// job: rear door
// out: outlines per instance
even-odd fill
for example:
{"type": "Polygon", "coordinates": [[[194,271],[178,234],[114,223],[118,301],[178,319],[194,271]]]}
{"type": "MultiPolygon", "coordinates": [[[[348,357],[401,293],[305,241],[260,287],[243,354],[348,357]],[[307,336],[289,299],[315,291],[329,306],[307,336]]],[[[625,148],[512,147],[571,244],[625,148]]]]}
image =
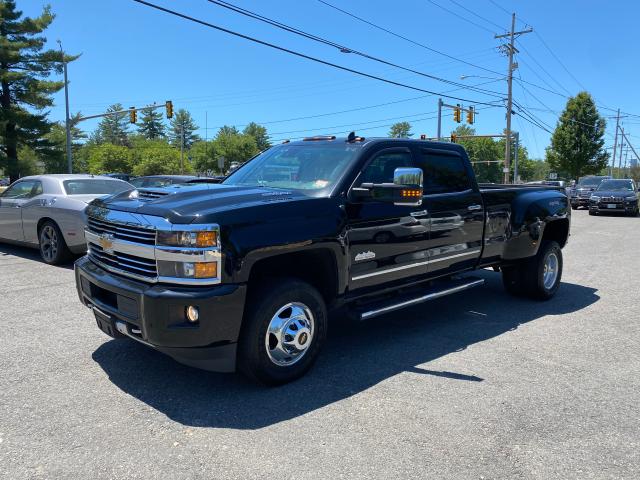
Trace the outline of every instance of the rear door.
{"type": "Polygon", "coordinates": [[[33,195],[34,188],[39,182],[32,180],[24,180],[15,183],[0,196],[0,238],[11,240],[20,241],[24,240],[22,225],[22,206],[31,199],[33,195]]]}
{"type": "Polygon", "coordinates": [[[416,153],[417,160],[424,173],[424,192],[423,203],[430,216],[430,236],[428,242],[428,273],[436,276],[448,274],[474,267],[481,254],[484,219],[484,211],[483,200],[468,162],[459,152],[452,150],[419,147],[416,153]]]}
{"type": "MultiPolygon", "coordinates": [[[[422,206],[397,205],[370,199],[347,202],[346,208],[348,217],[347,234],[350,263],[349,283],[350,289],[370,287],[414,276],[426,274],[426,248],[429,231],[428,214],[422,206]]],[[[415,158],[408,147],[393,147],[387,148],[383,146],[373,153],[353,185],[357,187],[363,183],[392,183],[395,169],[401,167],[416,167],[415,158]]]]}

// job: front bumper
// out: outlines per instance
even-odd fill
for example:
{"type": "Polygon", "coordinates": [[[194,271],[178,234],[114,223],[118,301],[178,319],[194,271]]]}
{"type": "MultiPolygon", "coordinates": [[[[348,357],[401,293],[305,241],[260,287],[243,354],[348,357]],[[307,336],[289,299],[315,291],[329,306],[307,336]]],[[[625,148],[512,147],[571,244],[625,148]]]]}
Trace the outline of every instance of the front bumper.
{"type": "Polygon", "coordinates": [[[618,212],[631,213],[635,211],[638,206],[637,202],[632,204],[624,202],[611,203],[601,202],[589,202],[589,210],[596,212],[618,212]],[[610,207],[610,205],[615,205],[615,207],[610,207]]]}
{"type": "Polygon", "coordinates": [[[79,296],[83,304],[93,309],[98,326],[109,335],[115,336],[126,335],[164,353],[185,364],[209,370],[228,372],[235,370],[236,350],[243,314],[246,291],[246,285],[233,284],[199,287],[187,287],[146,283],[115,275],[94,264],[85,255],[75,263],[76,284],[79,296]],[[192,324],[185,319],[185,308],[190,305],[198,306],[200,314],[198,323],[192,324]]]}
{"type": "Polygon", "coordinates": [[[588,197],[580,198],[582,197],[571,197],[570,200],[571,206],[589,206],[590,201],[588,197]]]}

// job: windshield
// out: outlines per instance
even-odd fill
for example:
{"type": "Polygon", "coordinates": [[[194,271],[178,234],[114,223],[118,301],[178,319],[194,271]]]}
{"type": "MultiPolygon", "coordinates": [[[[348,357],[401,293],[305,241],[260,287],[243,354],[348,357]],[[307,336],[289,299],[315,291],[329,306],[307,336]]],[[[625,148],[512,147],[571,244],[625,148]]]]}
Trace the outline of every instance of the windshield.
{"type": "Polygon", "coordinates": [[[606,180],[601,183],[596,190],[599,191],[634,191],[633,184],[630,180],[606,180]]]}
{"type": "Polygon", "coordinates": [[[597,186],[606,179],[602,177],[588,177],[586,178],[580,179],[579,183],[578,184],[579,187],[593,187],[597,186]]]}
{"type": "Polygon", "coordinates": [[[117,180],[85,179],[77,179],[75,180],[65,180],[63,183],[64,188],[67,195],[89,195],[114,194],[133,189],[129,183],[123,181],[117,180]]]}
{"type": "Polygon", "coordinates": [[[223,184],[228,185],[282,188],[318,192],[322,190],[330,190],[342,176],[360,147],[336,143],[337,144],[281,145],[269,149],[241,167],[224,180],[223,184]]]}

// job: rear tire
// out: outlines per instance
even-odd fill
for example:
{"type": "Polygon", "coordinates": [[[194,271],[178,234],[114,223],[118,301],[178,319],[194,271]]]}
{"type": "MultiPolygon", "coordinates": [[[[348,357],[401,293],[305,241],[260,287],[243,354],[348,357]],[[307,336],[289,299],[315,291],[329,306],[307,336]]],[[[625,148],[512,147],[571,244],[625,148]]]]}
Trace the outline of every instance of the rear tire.
{"type": "Polygon", "coordinates": [[[40,255],[45,263],[52,265],[58,265],[71,261],[72,255],[67,246],[61,231],[55,222],[47,219],[41,226],[38,232],[39,246],[40,255]]]}
{"type": "Polygon", "coordinates": [[[594,216],[598,215],[596,214],[598,213],[592,210],[589,210],[589,215],[594,216]]]}
{"type": "Polygon", "coordinates": [[[554,241],[547,241],[542,243],[537,254],[531,258],[523,260],[519,265],[503,268],[503,282],[506,290],[513,295],[524,296],[539,300],[549,300],[554,296],[560,286],[563,267],[562,251],[558,243],[554,241]]]}
{"type": "Polygon", "coordinates": [[[309,284],[296,279],[273,279],[269,284],[264,285],[251,295],[252,299],[246,312],[238,349],[238,367],[248,377],[268,385],[281,385],[292,381],[304,375],[313,365],[325,341],[327,330],[327,315],[325,303],[319,292],[309,284]]]}
{"type": "Polygon", "coordinates": [[[578,206],[576,205],[571,205],[571,207],[573,210],[577,210],[578,208],[578,206]]]}

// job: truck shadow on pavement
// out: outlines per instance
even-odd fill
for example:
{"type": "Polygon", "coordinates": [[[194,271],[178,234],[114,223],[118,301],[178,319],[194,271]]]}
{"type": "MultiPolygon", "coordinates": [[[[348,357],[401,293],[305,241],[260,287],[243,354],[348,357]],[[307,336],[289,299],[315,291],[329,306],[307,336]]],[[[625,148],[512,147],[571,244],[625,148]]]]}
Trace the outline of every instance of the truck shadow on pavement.
{"type": "MultiPolygon", "coordinates": [[[[24,246],[0,243],[0,262],[11,257],[38,262],[46,266],[47,265],[42,259],[39,250],[24,246]]],[[[58,268],[73,269],[73,262],[80,256],[74,254],[69,262],[59,265],[51,265],[50,268],[58,268]]]]}
{"type": "Polygon", "coordinates": [[[181,424],[192,426],[243,429],[258,429],[297,417],[359,393],[397,374],[408,372],[439,377],[444,381],[482,382],[483,378],[462,373],[433,370],[424,365],[430,361],[516,329],[521,325],[548,315],[557,316],[581,310],[599,300],[595,289],[570,283],[563,283],[556,297],[547,303],[509,297],[504,291],[499,274],[482,270],[479,275],[487,280],[486,285],[462,294],[438,300],[358,324],[336,319],[330,324],[329,338],[315,367],[300,380],[278,388],[268,388],[253,384],[238,375],[206,372],[180,365],[168,357],[132,341],[107,341],[93,353],[93,358],[104,370],[117,387],[181,424]]]}

